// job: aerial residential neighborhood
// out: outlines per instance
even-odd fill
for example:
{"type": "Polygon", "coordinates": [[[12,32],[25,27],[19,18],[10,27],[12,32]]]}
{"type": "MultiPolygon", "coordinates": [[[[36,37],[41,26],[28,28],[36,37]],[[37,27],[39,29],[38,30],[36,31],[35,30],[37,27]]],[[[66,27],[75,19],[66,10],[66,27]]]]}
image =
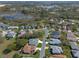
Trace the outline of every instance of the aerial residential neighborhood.
{"type": "Polygon", "coordinates": [[[65,2],[59,1],[42,1],[36,2],[38,1],[16,1],[18,2],[12,1],[4,1],[6,2],[0,1],[0,58],[79,58],[79,2],[73,1],[67,2],[66,0],[65,2]]]}

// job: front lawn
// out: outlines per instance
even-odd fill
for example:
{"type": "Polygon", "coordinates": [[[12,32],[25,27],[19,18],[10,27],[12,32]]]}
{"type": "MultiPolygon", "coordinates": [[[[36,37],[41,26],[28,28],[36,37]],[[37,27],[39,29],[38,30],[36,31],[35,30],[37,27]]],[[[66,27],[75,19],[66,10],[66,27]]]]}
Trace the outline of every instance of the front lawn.
{"type": "Polygon", "coordinates": [[[37,47],[40,48],[42,47],[42,44],[40,42],[37,47]]]}
{"type": "Polygon", "coordinates": [[[40,52],[38,49],[34,54],[22,54],[24,58],[32,58],[30,57],[35,58],[39,58],[40,52]]]}
{"type": "Polygon", "coordinates": [[[72,57],[70,47],[68,46],[62,46],[62,48],[64,52],[63,54],[66,55],[67,58],[71,58],[72,57]]]}

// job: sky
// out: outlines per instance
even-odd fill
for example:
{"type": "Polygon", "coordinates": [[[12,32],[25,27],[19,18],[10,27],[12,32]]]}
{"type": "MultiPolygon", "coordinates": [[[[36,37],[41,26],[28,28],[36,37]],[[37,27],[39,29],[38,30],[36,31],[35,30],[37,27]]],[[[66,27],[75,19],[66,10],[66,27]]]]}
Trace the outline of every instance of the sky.
{"type": "Polygon", "coordinates": [[[1,1],[79,1],[79,0],[0,0],[1,1]]]}

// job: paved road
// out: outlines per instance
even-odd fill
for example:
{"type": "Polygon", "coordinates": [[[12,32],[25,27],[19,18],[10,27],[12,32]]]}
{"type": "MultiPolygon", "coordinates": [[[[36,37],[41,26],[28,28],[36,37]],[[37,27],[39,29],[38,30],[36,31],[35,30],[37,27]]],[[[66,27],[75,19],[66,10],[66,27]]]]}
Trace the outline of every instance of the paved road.
{"type": "Polygon", "coordinates": [[[40,58],[46,57],[45,56],[45,49],[46,45],[45,38],[43,40],[42,47],[40,53],[40,58]]]}
{"type": "Polygon", "coordinates": [[[45,50],[46,44],[46,40],[48,36],[48,29],[46,28],[44,29],[45,33],[45,38],[44,36],[43,41],[40,53],[40,58],[46,57],[45,56],[45,50]]]}

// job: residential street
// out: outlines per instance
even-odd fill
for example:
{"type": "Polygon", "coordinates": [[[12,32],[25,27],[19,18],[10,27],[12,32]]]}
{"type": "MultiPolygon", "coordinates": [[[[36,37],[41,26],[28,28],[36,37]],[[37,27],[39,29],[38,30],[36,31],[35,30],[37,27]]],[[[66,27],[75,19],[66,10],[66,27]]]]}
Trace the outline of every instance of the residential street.
{"type": "Polygon", "coordinates": [[[45,38],[43,40],[42,47],[40,53],[40,58],[46,57],[45,56],[45,49],[46,45],[45,38]]]}

